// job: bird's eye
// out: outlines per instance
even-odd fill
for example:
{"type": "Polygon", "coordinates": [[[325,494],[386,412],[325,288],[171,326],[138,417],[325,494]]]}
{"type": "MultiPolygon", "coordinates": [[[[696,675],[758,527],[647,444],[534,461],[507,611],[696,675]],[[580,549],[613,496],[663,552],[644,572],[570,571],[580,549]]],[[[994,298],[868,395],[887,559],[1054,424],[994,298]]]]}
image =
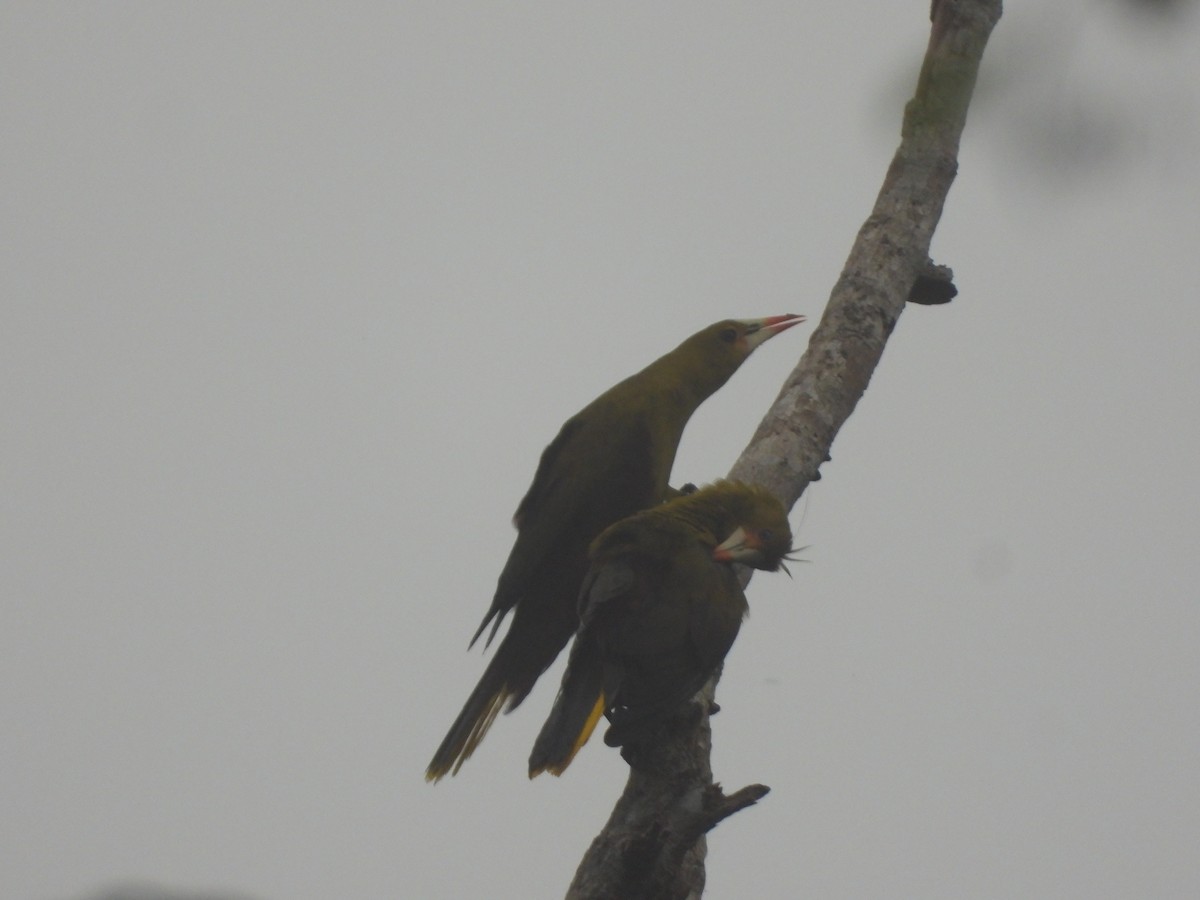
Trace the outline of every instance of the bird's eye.
{"type": "Polygon", "coordinates": [[[763,542],[767,542],[771,540],[773,536],[772,531],[768,529],[764,529],[759,532],[759,537],[763,542]]]}
{"type": "Polygon", "coordinates": [[[734,343],[738,337],[736,329],[732,328],[726,328],[720,332],[720,336],[721,340],[727,343],[734,343]]]}

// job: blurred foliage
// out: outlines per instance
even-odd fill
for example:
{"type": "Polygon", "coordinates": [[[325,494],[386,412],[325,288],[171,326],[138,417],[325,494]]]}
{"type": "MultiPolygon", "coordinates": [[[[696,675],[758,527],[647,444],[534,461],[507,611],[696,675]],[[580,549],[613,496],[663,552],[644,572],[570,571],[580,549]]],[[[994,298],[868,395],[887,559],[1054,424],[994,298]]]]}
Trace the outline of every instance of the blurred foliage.
{"type": "Polygon", "coordinates": [[[1156,17],[1164,20],[1188,14],[1194,10],[1197,0],[1119,0],[1122,4],[1139,14],[1156,17]]]}
{"type": "MultiPolygon", "coordinates": [[[[1008,179],[1035,180],[1040,188],[1089,189],[1099,179],[1149,172],[1168,178],[1184,167],[1190,168],[1200,149],[1200,83],[1195,76],[1196,47],[1200,45],[1200,0],[1062,0],[1053,4],[1006,4],[1005,16],[988,49],[972,104],[968,139],[983,146],[1008,179]]],[[[908,98],[916,78],[912,49],[904,55],[906,71],[891,78],[876,107],[876,121],[893,130],[894,110],[908,98]]]]}
{"type": "Polygon", "coordinates": [[[86,900],[256,900],[249,895],[240,892],[196,890],[190,891],[171,889],[154,884],[132,883],[111,886],[87,897],[86,900]]]}

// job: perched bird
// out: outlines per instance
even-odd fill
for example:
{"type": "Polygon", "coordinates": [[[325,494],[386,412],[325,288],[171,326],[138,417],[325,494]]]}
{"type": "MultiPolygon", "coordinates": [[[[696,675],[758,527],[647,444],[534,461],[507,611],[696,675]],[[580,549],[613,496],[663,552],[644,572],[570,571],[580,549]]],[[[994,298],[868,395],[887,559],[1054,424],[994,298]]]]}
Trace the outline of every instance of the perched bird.
{"type": "Polygon", "coordinates": [[[722,386],[756,348],[775,335],[805,319],[792,314],[755,319],[722,321],[703,329],[641,371],[617,384],[569,419],[542,454],[532,484],[513,517],[518,533],[489,608],[471,642],[472,646],[490,623],[489,645],[508,611],[513,611],[512,624],[426,770],[426,780],[435,781],[459,768],[480,742],[501,708],[516,709],[577,629],[579,588],[588,567],[587,547],[604,528],[669,496],[668,479],[683,429],[698,405],[722,386]]]}
{"type": "Polygon", "coordinates": [[[580,624],[556,702],[534,746],[529,763],[530,778],[545,770],[560,775],[589,737],[602,712],[612,723],[605,742],[616,747],[668,715],[700,690],[729,651],[749,607],[732,565],[733,561],[774,572],[790,550],[792,538],[784,506],[766,489],[738,482],[722,481],[625,519],[606,529],[590,547],[591,564],[580,591],[580,624]]]}

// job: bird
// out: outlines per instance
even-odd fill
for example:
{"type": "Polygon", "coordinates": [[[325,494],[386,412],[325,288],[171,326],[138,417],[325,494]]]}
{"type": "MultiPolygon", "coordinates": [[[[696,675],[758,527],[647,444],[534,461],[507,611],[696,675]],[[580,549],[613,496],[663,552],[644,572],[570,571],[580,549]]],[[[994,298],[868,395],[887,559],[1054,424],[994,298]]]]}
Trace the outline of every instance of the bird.
{"type": "Polygon", "coordinates": [[[426,769],[425,778],[432,783],[457,772],[481,742],[501,708],[516,709],[573,635],[578,624],[577,599],[588,564],[588,545],[607,526],[671,497],[668,481],[682,432],[695,409],[726,382],[755,349],[774,336],[806,320],[803,315],[789,314],[751,319],[726,319],[704,328],[638,372],[609,389],[567,420],[541,455],[531,486],[520,502],[513,519],[518,536],[499,576],[493,599],[467,648],[471,648],[491,625],[484,647],[490,646],[507,614],[513,613],[508,630],[426,769]]]}
{"type": "Polygon", "coordinates": [[[579,599],[581,621],[554,707],[536,740],[528,762],[530,779],[546,770],[560,776],[590,736],[602,713],[611,723],[604,741],[611,746],[626,745],[672,714],[699,691],[728,654],[749,607],[732,563],[773,571],[783,567],[793,540],[783,504],[765,488],[734,481],[720,481],[609,526],[590,546],[590,564],[579,599]]]}

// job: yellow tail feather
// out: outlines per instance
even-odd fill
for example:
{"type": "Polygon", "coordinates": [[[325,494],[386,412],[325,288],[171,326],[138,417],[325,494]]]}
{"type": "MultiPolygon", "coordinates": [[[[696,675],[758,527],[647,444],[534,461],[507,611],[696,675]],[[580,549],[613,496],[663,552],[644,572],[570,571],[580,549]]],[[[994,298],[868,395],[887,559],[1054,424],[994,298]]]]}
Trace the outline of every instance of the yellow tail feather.
{"type": "Polygon", "coordinates": [[[441,760],[429,766],[425,774],[426,781],[435,783],[448,774],[456,775],[466,759],[470,757],[478,745],[483,739],[511,692],[505,687],[492,696],[475,722],[462,745],[451,759],[441,760]]]}
{"type": "Polygon", "coordinates": [[[548,771],[556,776],[560,776],[570,764],[577,753],[584,746],[591,736],[605,709],[605,695],[601,692],[598,696],[594,706],[567,756],[560,763],[546,766],[543,770],[531,774],[531,778],[542,771],[548,771]]]}

